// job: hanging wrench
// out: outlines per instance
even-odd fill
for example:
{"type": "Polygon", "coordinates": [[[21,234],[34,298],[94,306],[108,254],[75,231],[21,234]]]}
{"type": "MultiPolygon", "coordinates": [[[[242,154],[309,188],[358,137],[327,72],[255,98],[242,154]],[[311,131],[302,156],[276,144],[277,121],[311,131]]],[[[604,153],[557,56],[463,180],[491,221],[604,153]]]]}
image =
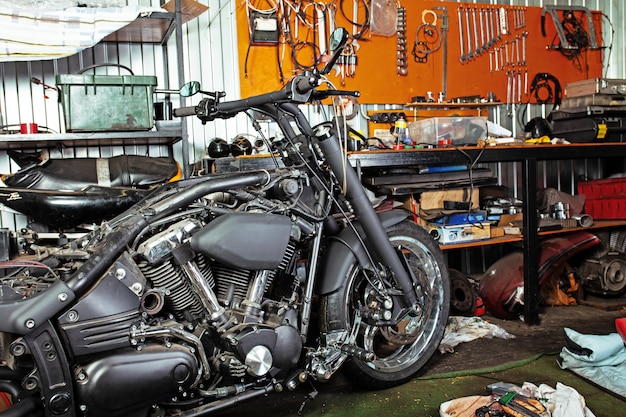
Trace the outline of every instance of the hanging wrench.
{"type": "Polygon", "coordinates": [[[502,62],[502,66],[504,67],[509,65],[508,46],[508,41],[504,41],[500,46],[502,62]]]}
{"type": "Polygon", "coordinates": [[[501,69],[501,68],[499,64],[499,55],[497,50],[490,50],[489,53],[491,54],[493,53],[495,60],[495,71],[500,71],[501,69]]]}
{"type": "Polygon", "coordinates": [[[495,35],[497,36],[497,40],[500,41],[502,40],[502,29],[500,25],[499,18],[499,12],[497,9],[493,9],[493,16],[491,16],[495,19],[494,24],[496,28],[496,32],[495,35]]]}
{"type": "Polygon", "coordinates": [[[482,9],[478,9],[479,17],[480,28],[481,40],[481,50],[484,52],[488,50],[487,40],[487,36],[488,36],[485,31],[484,18],[482,9]]]}
{"type": "Polygon", "coordinates": [[[526,66],[527,65],[526,58],[526,39],[528,35],[528,31],[523,31],[522,34],[522,59],[521,64],[522,66],[526,66]]]}
{"type": "Polygon", "coordinates": [[[488,31],[488,46],[490,47],[494,45],[495,43],[495,39],[493,23],[491,16],[491,9],[486,9],[484,10],[486,23],[488,31]]]}
{"type": "Polygon", "coordinates": [[[479,44],[478,29],[476,12],[476,8],[472,8],[471,12],[472,14],[473,31],[474,39],[475,50],[475,54],[478,55],[482,54],[482,49],[479,44]]]}
{"type": "Polygon", "coordinates": [[[466,7],[465,12],[466,31],[467,39],[467,45],[468,55],[469,59],[473,59],[475,56],[472,47],[471,31],[470,22],[470,9],[466,7]]]}
{"type": "Polygon", "coordinates": [[[510,106],[511,101],[512,83],[512,79],[511,75],[509,71],[506,72],[507,80],[507,90],[506,105],[507,113],[510,117],[511,113],[510,106]]]}
{"type": "Polygon", "coordinates": [[[515,71],[511,71],[512,88],[511,89],[511,105],[512,103],[511,109],[513,109],[515,103],[516,91],[516,82],[515,71]]]}
{"type": "Polygon", "coordinates": [[[459,27],[460,45],[460,60],[461,64],[463,64],[467,63],[468,59],[468,58],[465,52],[465,44],[464,40],[462,14],[462,7],[459,7],[457,11],[458,11],[458,23],[459,27]]]}

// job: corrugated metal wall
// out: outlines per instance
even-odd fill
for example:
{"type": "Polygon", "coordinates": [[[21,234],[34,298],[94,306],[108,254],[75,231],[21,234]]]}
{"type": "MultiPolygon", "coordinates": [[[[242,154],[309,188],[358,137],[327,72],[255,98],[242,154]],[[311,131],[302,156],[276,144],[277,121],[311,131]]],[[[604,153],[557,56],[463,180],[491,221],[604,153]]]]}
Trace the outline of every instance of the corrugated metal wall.
{"type": "MultiPolygon", "coordinates": [[[[173,36],[164,49],[161,45],[103,43],[68,58],[46,61],[0,63],[1,92],[0,97],[1,125],[13,125],[26,122],[34,122],[58,132],[62,131],[63,122],[56,95],[30,82],[33,76],[54,86],[56,74],[74,73],[91,64],[118,63],[128,66],[137,74],[158,76],[158,88],[177,88],[179,77],[173,36]]],[[[230,99],[239,98],[237,47],[237,29],[235,23],[235,8],[241,4],[239,0],[197,0],[210,7],[208,11],[182,28],[184,57],[182,64],[185,80],[199,80],[205,90],[225,91],[230,99]]],[[[625,62],[617,51],[623,52],[626,38],[622,23],[626,17],[623,3],[602,0],[586,1],[476,1],[472,3],[520,6],[542,6],[550,4],[584,6],[593,10],[602,10],[607,17],[605,28],[605,44],[609,44],[611,39],[609,21],[613,22],[615,31],[611,49],[606,50],[605,76],[609,78],[626,78],[625,62]]],[[[231,139],[240,134],[254,135],[245,115],[227,120],[219,120],[204,126],[197,120],[188,119],[189,147],[189,161],[197,161],[204,155],[208,144],[213,138],[231,139]]],[[[586,160],[577,162],[565,161],[543,163],[539,173],[539,187],[556,187],[571,193],[577,177],[599,177],[603,171],[600,161],[586,160]]],[[[161,146],[111,146],[52,149],[51,156],[57,158],[88,157],[107,157],[125,153],[156,156],[168,154],[168,148],[161,146]]],[[[543,106],[532,106],[528,109],[516,109],[523,114],[518,123],[502,107],[491,111],[490,118],[515,132],[519,132],[522,124],[536,116],[545,117],[552,108],[543,106]]],[[[521,183],[519,166],[511,164],[497,164],[493,167],[500,175],[502,184],[510,186],[516,196],[521,183]]],[[[26,226],[26,219],[3,207],[0,213],[1,226],[14,229],[26,226]]],[[[18,168],[8,157],[4,151],[0,151],[0,173],[15,172],[18,168]]],[[[367,121],[362,115],[353,121],[354,127],[367,132],[367,121]]],[[[382,103],[378,105],[361,106],[361,114],[367,114],[367,110],[377,110],[390,108],[382,103]]],[[[128,0],[127,4],[160,5],[158,0],[128,0]]],[[[307,110],[314,123],[323,119],[323,114],[312,108],[307,110]]],[[[173,151],[176,158],[181,161],[181,144],[176,144],[173,151]]],[[[191,104],[195,98],[189,98],[186,103],[191,104]]],[[[109,68],[98,71],[116,71],[109,68]]],[[[157,96],[156,101],[166,99],[157,96]]]]}

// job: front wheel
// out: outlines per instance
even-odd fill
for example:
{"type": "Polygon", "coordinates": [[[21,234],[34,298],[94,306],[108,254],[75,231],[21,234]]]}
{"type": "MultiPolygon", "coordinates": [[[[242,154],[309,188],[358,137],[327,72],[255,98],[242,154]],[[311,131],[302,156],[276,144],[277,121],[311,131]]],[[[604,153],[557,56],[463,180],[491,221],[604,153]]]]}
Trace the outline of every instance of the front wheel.
{"type": "Polygon", "coordinates": [[[369,389],[383,389],[403,383],[409,379],[422,367],[435,351],[443,335],[449,312],[450,296],[449,274],[440,249],[437,244],[425,230],[408,219],[389,228],[387,232],[392,245],[400,250],[405,257],[415,279],[413,284],[420,309],[419,313],[408,316],[395,326],[375,326],[360,318],[358,313],[371,304],[371,295],[375,290],[372,277],[368,277],[355,261],[348,270],[341,287],[332,293],[326,295],[321,299],[322,331],[328,333],[341,330],[357,335],[356,340],[358,347],[373,355],[374,359],[369,361],[353,358],[344,365],[344,371],[350,375],[353,381],[369,389]]]}

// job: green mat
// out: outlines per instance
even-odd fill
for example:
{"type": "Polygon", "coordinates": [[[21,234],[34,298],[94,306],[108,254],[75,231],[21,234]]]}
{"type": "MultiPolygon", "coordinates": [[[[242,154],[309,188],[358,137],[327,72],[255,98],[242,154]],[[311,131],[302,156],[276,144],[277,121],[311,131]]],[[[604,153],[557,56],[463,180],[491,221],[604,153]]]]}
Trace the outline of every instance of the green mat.
{"type": "MultiPolygon", "coordinates": [[[[355,390],[348,381],[340,377],[325,384],[315,383],[317,395],[303,407],[300,415],[307,417],[391,417],[396,416],[439,417],[439,404],[452,399],[473,395],[486,395],[485,387],[493,382],[504,381],[520,385],[526,381],[538,385],[544,383],[553,387],[559,382],[575,389],[584,397],[589,408],[597,417],[615,417],[623,415],[626,403],[574,374],[558,367],[554,354],[536,355],[529,359],[492,368],[460,372],[415,379],[401,386],[386,390],[369,392],[355,390]]],[[[295,392],[272,394],[221,413],[230,417],[249,416],[261,417],[294,416],[299,415],[301,404],[313,389],[305,384],[295,392]]]]}

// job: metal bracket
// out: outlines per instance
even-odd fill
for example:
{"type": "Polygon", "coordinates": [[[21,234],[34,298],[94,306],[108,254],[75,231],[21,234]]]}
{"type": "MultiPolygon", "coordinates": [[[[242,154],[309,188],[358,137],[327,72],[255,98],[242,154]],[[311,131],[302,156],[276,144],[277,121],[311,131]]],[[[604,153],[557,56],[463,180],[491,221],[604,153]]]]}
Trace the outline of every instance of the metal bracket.
{"type": "Polygon", "coordinates": [[[571,6],[549,5],[545,5],[542,10],[541,23],[542,34],[545,38],[545,17],[548,13],[552,19],[558,35],[561,45],[555,48],[570,49],[578,49],[578,45],[571,45],[564,32],[558,13],[558,11],[579,11],[585,13],[587,21],[589,33],[590,47],[592,49],[598,49],[600,48],[597,43],[595,35],[595,27],[593,21],[592,15],[588,8],[581,6],[571,6]]]}

